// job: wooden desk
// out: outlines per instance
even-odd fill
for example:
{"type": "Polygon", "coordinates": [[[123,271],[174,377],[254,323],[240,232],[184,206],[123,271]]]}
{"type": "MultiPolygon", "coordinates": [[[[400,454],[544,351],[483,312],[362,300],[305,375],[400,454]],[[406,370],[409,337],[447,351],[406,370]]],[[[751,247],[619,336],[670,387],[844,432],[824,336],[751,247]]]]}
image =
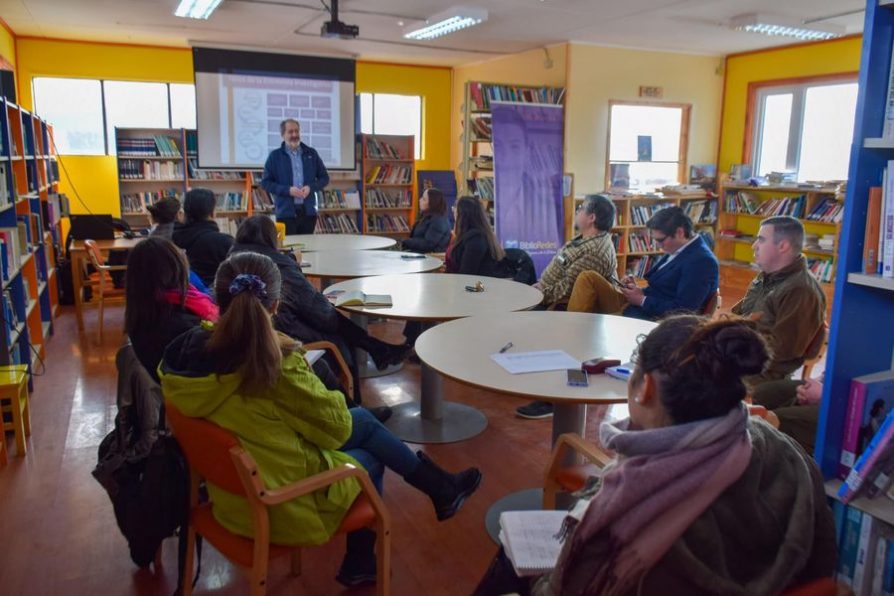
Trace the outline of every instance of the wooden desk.
{"type": "MultiPolygon", "coordinates": [[[[83,318],[83,284],[84,266],[89,260],[83,241],[76,240],[71,243],[69,251],[71,262],[74,297],[77,323],[79,331],[83,331],[84,327],[83,318]]],[[[137,237],[132,239],[122,238],[117,238],[113,240],[96,240],[97,247],[104,253],[114,250],[130,250],[145,237],[137,237]]]]}
{"type": "Polygon", "coordinates": [[[298,246],[303,253],[333,250],[370,250],[390,248],[396,245],[397,241],[393,238],[371,235],[343,234],[303,234],[285,236],[283,247],[298,246]]]}
{"type": "MultiPolygon", "coordinates": [[[[389,275],[356,279],[339,283],[327,288],[325,292],[359,290],[369,294],[391,294],[393,306],[388,308],[355,306],[342,307],[353,313],[403,320],[439,322],[474,316],[489,317],[509,312],[529,309],[539,304],[543,297],[540,290],[511,280],[447,273],[436,275],[389,275]],[[484,286],[484,292],[466,292],[466,286],[473,286],[480,281],[484,286]]],[[[420,401],[402,404],[393,408],[393,414],[386,424],[396,436],[406,441],[418,443],[443,443],[459,441],[476,436],[487,427],[487,419],[479,410],[462,404],[443,401],[442,377],[423,360],[422,367],[420,401]]]]}

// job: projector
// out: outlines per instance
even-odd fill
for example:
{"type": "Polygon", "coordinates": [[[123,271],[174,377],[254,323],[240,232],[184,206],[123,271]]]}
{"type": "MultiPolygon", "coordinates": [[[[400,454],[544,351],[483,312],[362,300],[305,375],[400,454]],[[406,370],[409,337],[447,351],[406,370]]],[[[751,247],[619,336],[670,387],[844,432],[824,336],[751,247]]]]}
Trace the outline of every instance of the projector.
{"type": "Polygon", "coordinates": [[[349,25],[343,22],[332,19],[334,20],[323,23],[321,30],[321,36],[325,38],[356,39],[359,34],[359,27],[356,25],[349,25]]]}

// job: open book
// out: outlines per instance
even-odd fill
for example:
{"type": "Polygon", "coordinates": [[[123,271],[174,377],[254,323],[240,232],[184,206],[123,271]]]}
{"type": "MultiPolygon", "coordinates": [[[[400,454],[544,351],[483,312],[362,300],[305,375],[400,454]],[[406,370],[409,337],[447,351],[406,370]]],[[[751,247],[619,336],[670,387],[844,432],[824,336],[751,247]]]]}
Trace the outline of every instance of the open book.
{"type": "Polygon", "coordinates": [[[391,296],[386,294],[381,295],[375,294],[366,294],[358,290],[354,290],[343,293],[335,300],[335,307],[346,306],[367,306],[389,307],[393,305],[391,296]]]}
{"type": "Polygon", "coordinates": [[[541,575],[548,572],[554,568],[562,548],[562,543],[558,537],[564,520],[568,516],[568,511],[507,511],[500,514],[500,532],[499,537],[505,552],[518,576],[523,577],[541,575]]]}

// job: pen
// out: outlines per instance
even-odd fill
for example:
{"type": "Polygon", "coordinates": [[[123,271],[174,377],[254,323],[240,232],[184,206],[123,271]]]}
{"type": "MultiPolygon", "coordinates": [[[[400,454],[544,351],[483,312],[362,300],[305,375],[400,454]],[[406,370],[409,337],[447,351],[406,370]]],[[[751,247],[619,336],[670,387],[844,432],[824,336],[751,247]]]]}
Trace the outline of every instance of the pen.
{"type": "Polygon", "coordinates": [[[506,352],[513,347],[513,343],[512,342],[508,342],[507,344],[502,347],[499,351],[501,354],[506,352]]]}
{"type": "Polygon", "coordinates": [[[613,369],[618,373],[623,374],[631,374],[631,370],[627,368],[617,367],[613,369]]]}

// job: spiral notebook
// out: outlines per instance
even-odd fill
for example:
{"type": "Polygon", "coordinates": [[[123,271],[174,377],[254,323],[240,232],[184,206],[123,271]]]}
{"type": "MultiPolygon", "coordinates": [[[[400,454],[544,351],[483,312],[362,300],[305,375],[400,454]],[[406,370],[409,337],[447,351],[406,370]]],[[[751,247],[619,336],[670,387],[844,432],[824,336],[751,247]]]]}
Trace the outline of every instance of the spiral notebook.
{"type": "Polygon", "coordinates": [[[505,552],[519,577],[523,577],[541,575],[548,572],[554,568],[562,548],[562,542],[558,537],[564,520],[569,512],[549,510],[550,511],[507,511],[500,514],[500,532],[499,537],[505,552]]]}

